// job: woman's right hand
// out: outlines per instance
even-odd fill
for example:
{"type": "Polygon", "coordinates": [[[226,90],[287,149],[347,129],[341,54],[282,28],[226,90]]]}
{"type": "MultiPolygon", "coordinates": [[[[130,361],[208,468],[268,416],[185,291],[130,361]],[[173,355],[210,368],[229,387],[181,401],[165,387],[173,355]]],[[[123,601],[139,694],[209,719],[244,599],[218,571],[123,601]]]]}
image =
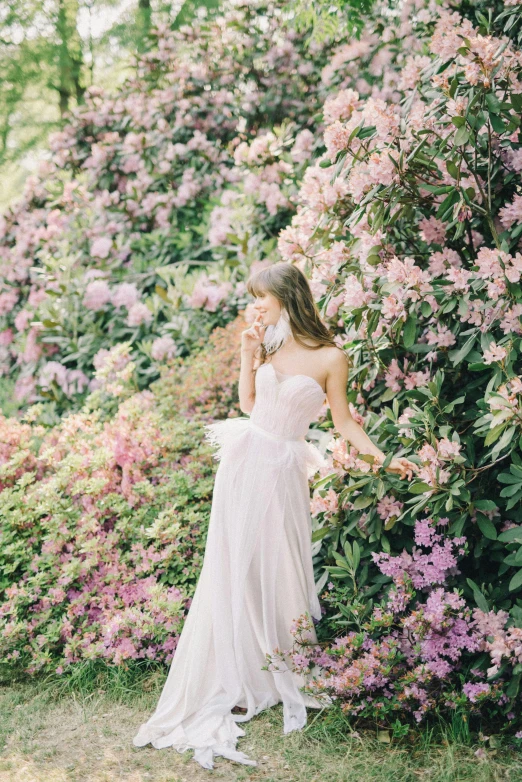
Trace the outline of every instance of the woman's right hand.
{"type": "Polygon", "coordinates": [[[254,321],[249,328],[248,328],[241,333],[241,350],[254,353],[255,351],[263,341],[266,328],[266,326],[261,323],[261,315],[257,315],[254,321]]]}

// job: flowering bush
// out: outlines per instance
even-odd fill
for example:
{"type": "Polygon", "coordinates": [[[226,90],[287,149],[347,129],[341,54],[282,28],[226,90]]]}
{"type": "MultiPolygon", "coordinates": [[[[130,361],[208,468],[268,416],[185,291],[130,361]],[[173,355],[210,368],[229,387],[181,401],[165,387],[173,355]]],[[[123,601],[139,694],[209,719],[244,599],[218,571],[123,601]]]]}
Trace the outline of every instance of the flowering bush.
{"type": "MultiPolygon", "coordinates": [[[[521,720],[520,708],[511,676],[512,669],[505,667],[504,676],[490,683],[476,654],[487,648],[492,657],[513,656],[511,662],[518,660],[514,648],[521,631],[516,629],[506,632],[502,629],[507,616],[471,609],[457,589],[448,587],[459,574],[458,562],[466,552],[466,538],[449,538],[437,531],[432,519],[425,518],[415,523],[414,537],[417,545],[410,554],[403,552],[400,556],[373,555],[381,574],[391,580],[386,597],[378,604],[368,603],[362,595],[344,606],[333,588],[322,596],[325,602],[343,610],[350,630],[332,643],[314,644],[310,639],[311,622],[305,614],[291,628],[295,639],[294,648],[267,655],[268,669],[279,670],[282,662],[301,674],[314,672],[304,690],[319,697],[329,696],[342,712],[358,719],[376,721],[383,726],[410,713],[417,723],[432,711],[449,717],[454,713],[488,717],[490,726],[513,729],[521,720]],[[508,726],[504,724],[503,711],[508,713],[508,726]],[[497,636],[494,643],[487,640],[494,632],[497,636]]],[[[359,556],[359,545],[355,541],[349,552],[353,563],[359,556]]],[[[440,519],[437,526],[444,527],[449,519],[440,519]]]]}
{"type": "MultiPolygon", "coordinates": [[[[395,711],[404,700],[419,718],[428,710],[494,699],[505,715],[519,715],[515,704],[521,680],[517,652],[522,616],[522,461],[519,455],[522,432],[519,414],[522,289],[520,186],[522,58],[513,40],[501,33],[517,15],[508,11],[490,23],[479,14],[479,27],[457,13],[428,6],[408,24],[388,25],[389,51],[403,50],[393,64],[388,51],[389,83],[363,95],[347,61],[339,71],[347,77],[325,104],[325,152],[305,171],[296,216],[278,238],[282,255],[308,272],[316,301],[351,359],[349,401],[353,414],[385,452],[409,456],[420,468],[411,484],[389,474],[335,436],[329,443],[330,463],[316,482],[313,501],[316,576],[319,588],[331,583],[331,609],[317,629],[324,639],[347,623],[393,578],[404,572],[420,594],[393,592],[395,636],[381,635],[375,623],[391,612],[387,603],[365,617],[366,626],[340,642],[342,663],[325,661],[330,690],[343,695],[349,713],[367,715],[395,711]],[[444,524],[445,538],[432,547],[438,558],[417,555],[412,536],[427,535],[424,514],[436,525],[444,524]],[[424,639],[442,631],[457,634],[440,640],[443,657],[430,659],[424,639]],[[366,666],[375,668],[379,698],[363,695],[366,666]],[[456,572],[453,549],[465,537],[467,548],[456,572]],[[430,672],[425,684],[418,680],[419,665],[430,672]],[[407,639],[400,652],[396,642],[406,628],[407,639]],[[416,24],[416,43],[404,50],[416,24]]],[[[372,29],[360,44],[366,58],[372,47],[372,29]]],[[[333,426],[328,410],[319,427],[327,431],[333,426]]]]}
{"type": "Polygon", "coordinates": [[[237,412],[236,387],[226,380],[236,374],[238,358],[230,353],[243,325],[241,319],[212,334],[205,357],[197,354],[175,371],[173,366],[150,390],[135,392],[128,346],[116,346],[105,356],[96,373],[97,387],[80,411],[63,418],[59,426],[47,430],[37,422],[41,405],[30,407],[24,423],[0,417],[0,518],[0,657],[7,668],[19,667],[30,674],[47,669],[62,673],[66,667],[82,660],[104,660],[111,665],[139,659],[170,661],[201,567],[209,515],[215,462],[203,436],[202,422],[222,411],[237,412]],[[206,381],[212,373],[221,380],[218,397],[212,397],[206,381]]]}
{"type": "MultiPolygon", "coordinates": [[[[284,3],[262,1],[225,4],[225,8],[176,31],[157,29],[155,46],[135,63],[135,74],[114,96],[96,88],[87,91],[85,105],[77,109],[66,127],[51,138],[51,156],[27,182],[23,198],[0,219],[0,376],[10,373],[15,383],[12,393],[23,403],[52,399],[58,413],[80,404],[90,390],[98,353],[119,342],[130,342],[141,390],[157,377],[165,354],[186,356],[197,341],[215,327],[227,324],[245,304],[242,269],[207,269],[201,279],[198,267],[213,261],[212,249],[223,235],[214,211],[221,191],[237,181],[243,172],[234,166],[234,155],[247,143],[261,151],[264,129],[288,120],[297,134],[292,156],[300,161],[307,152],[306,133],[302,128],[320,105],[321,69],[327,61],[330,45],[306,47],[305,36],[280,29],[284,3]]],[[[263,177],[263,200],[270,214],[288,199],[278,187],[285,169],[282,162],[272,165],[272,178],[263,177]]]]}
{"type": "Polygon", "coordinates": [[[289,222],[295,210],[295,202],[303,174],[315,150],[316,140],[310,128],[298,130],[295,123],[286,123],[269,131],[259,133],[250,144],[246,141],[240,141],[234,151],[236,180],[222,192],[219,205],[215,206],[210,215],[209,241],[214,259],[222,266],[236,265],[249,271],[262,258],[265,263],[277,260],[277,235],[289,222]]]}

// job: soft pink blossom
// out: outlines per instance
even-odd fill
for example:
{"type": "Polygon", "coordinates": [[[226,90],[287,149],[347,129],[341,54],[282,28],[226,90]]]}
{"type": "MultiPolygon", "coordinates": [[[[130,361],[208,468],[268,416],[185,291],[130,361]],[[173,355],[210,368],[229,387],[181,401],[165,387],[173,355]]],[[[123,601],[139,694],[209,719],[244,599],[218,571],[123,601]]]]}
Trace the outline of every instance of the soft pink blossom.
{"type": "Polygon", "coordinates": [[[145,323],[149,323],[153,320],[153,315],[149,308],[143,302],[136,302],[129,308],[126,322],[128,326],[135,327],[145,323]]]}
{"type": "Polygon", "coordinates": [[[91,245],[91,253],[94,257],[103,258],[107,258],[112,247],[112,240],[106,237],[97,237],[91,245]]]}
{"type": "Polygon", "coordinates": [[[92,311],[98,311],[103,309],[111,300],[112,295],[111,290],[107,282],[104,280],[95,279],[87,284],[83,300],[83,306],[92,311]]]}

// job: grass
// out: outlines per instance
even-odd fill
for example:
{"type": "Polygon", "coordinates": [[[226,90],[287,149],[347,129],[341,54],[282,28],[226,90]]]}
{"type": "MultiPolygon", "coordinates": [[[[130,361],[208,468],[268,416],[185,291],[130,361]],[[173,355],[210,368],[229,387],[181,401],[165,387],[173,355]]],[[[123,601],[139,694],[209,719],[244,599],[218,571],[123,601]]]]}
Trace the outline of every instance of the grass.
{"type": "Polygon", "coordinates": [[[147,680],[146,689],[119,675],[103,689],[89,686],[89,677],[80,673],[72,685],[44,679],[6,684],[0,687],[0,782],[116,782],[200,782],[211,779],[234,781],[261,780],[268,782],[416,782],[495,782],[499,781],[522,782],[522,756],[508,748],[489,749],[482,747],[478,757],[474,754],[479,745],[465,745],[458,742],[450,725],[446,738],[440,732],[437,743],[429,732],[422,733],[413,745],[378,742],[374,733],[358,734],[339,718],[309,709],[309,722],[304,731],[283,735],[282,704],[264,712],[245,725],[246,735],[239,740],[237,747],[259,761],[257,767],[242,766],[219,757],[213,771],[203,769],[191,759],[191,751],[181,755],[171,748],[157,750],[149,746],[137,748],[132,745],[132,738],[141,722],[149,717],[158,698],[164,675],[147,680]]]}

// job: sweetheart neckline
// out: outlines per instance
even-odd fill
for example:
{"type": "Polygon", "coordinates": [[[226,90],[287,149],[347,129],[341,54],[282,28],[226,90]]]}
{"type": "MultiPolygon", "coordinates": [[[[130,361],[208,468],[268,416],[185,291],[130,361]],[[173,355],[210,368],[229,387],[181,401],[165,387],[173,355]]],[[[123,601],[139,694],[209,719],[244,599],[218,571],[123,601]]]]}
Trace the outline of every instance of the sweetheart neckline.
{"type": "MultiPolygon", "coordinates": [[[[288,374],[287,377],[290,378],[302,377],[311,381],[318,387],[323,395],[326,395],[326,391],[324,391],[322,387],[316,379],[311,376],[304,374],[299,373],[297,374],[288,374]]],[[[276,370],[270,362],[267,362],[261,366],[268,366],[271,368],[277,383],[279,386],[282,382],[277,380],[276,370]]],[[[285,374],[284,372],[280,374],[285,374]]],[[[284,383],[286,381],[282,381],[284,383]]]]}

